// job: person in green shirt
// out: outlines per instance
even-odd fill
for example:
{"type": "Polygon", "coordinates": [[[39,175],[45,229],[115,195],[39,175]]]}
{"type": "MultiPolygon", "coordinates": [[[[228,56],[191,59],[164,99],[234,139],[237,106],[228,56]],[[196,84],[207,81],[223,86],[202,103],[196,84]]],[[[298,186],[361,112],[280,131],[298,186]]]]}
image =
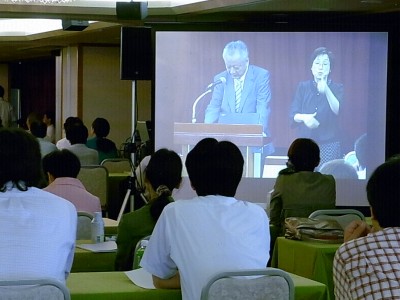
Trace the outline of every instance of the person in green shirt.
{"type": "Polygon", "coordinates": [[[92,123],[91,130],[92,138],[88,139],[86,144],[88,148],[94,149],[98,151],[99,157],[99,165],[104,159],[113,158],[118,158],[118,152],[115,143],[109,139],[106,138],[110,131],[110,124],[106,119],[102,118],[96,118],[92,123]]]}
{"type": "Polygon", "coordinates": [[[134,250],[139,240],[151,234],[156,223],[164,207],[173,201],[172,192],[175,188],[179,188],[182,178],[182,160],[176,152],[164,148],[158,150],[152,155],[144,173],[145,181],[146,196],[148,203],[139,209],[129,213],[124,214],[118,226],[118,233],[116,242],[118,248],[115,263],[115,271],[123,271],[132,270],[133,266],[134,250]]]}

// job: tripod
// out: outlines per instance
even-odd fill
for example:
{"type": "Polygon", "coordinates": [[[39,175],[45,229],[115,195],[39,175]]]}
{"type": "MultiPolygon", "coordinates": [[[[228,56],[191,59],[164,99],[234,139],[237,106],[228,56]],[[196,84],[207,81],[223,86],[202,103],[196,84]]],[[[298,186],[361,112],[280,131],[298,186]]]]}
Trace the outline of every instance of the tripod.
{"type": "Polygon", "coordinates": [[[137,150],[134,144],[130,143],[127,147],[131,151],[135,151],[131,155],[130,161],[131,163],[131,172],[129,178],[128,176],[127,188],[125,196],[121,206],[117,220],[118,221],[121,219],[129,200],[130,206],[130,212],[141,207],[135,207],[135,202],[136,205],[141,204],[147,204],[148,202],[144,194],[143,177],[142,170],[145,167],[140,164],[135,168],[135,161],[134,157],[137,150]],[[142,200],[142,203],[138,202],[138,200],[142,200]],[[140,179],[137,178],[140,177],[140,179]]]}
{"type": "MultiPolygon", "coordinates": [[[[130,211],[133,211],[135,208],[135,194],[139,196],[140,194],[140,200],[141,198],[146,205],[148,202],[143,193],[144,189],[142,185],[143,177],[142,179],[142,174],[140,171],[140,182],[138,181],[136,172],[135,168],[136,164],[136,155],[140,146],[138,147],[136,143],[137,142],[136,127],[135,101],[136,97],[136,81],[132,81],[132,95],[134,95],[132,103],[132,125],[133,131],[132,135],[130,139],[130,143],[127,144],[124,151],[129,153],[129,157],[131,168],[131,172],[128,181],[127,190],[118,215],[117,220],[119,222],[123,215],[129,200],[130,204],[130,211]],[[139,191],[138,187],[139,185],[139,191]]],[[[139,164],[139,168],[141,167],[139,164]]]]}

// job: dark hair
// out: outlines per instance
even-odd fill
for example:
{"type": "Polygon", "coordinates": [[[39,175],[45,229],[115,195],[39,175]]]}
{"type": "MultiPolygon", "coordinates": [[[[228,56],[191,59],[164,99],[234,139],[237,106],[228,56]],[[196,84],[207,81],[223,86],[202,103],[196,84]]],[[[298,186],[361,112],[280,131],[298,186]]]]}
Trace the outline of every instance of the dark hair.
{"type": "Polygon", "coordinates": [[[65,121],[63,125],[64,130],[67,130],[68,127],[74,124],[79,124],[83,125],[83,124],[82,120],[78,117],[74,117],[70,116],[71,117],[68,117],[65,121]]]}
{"type": "Polygon", "coordinates": [[[400,227],[400,217],[399,219],[400,211],[400,188],[399,184],[400,180],[400,159],[393,158],[378,166],[375,170],[368,181],[366,189],[368,201],[380,226],[384,228],[389,227],[400,227]]]}
{"type": "Polygon", "coordinates": [[[44,122],[35,120],[30,125],[30,131],[32,134],[33,135],[38,138],[43,138],[46,136],[47,130],[47,126],[44,122]]]}
{"type": "Polygon", "coordinates": [[[54,112],[50,111],[45,111],[44,115],[42,116],[46,115],[47,118],[50,119],[52,124],[54,124],[55,119],[55,115],[54,112]]]}
{"type": "Polygon", "coordinates": [[[110,131],[110,125],[108,121],[106,119],[102,118],[97,118],[93,121],[92,126],[93,130],[96,135],[96,137],[104,138],[104,137],[108,136],[108,135],[110,131]]]}
{"type": "Polygon", "coordinates": [[[76,155],[70,151],[66,149],[56,150],[48,154],[43,157],[43,168],[44,172],[49,173],[56,178],[63,177],[68,177],[77,178],[79,172],[81,167],[81,163],[76,155]]]}
{"type": "Polygon", "coordinates": [[[66,138],[70,141],[71,145],[78,144],[86,144],[88,136],[88,130],[86,126],[82,124],[78,124],[77,123],[69,125],[68,125],[66,129],[65,128],[66,138]]]}
{"type": "Polygon", "coordinates": [[[0,128],[0,187],[9,181],[17,182],[20,181],[24,181],[27,186],[34,186],[39,187],[44,181],[44,174],[42,168],[40,147],[38,142],[33,135],[19,128],[0,128]]]}
{"type": "Polygon", "coordinates": [[[92,126],[93,130],[96,135],[96,149],[98,150],[106,153],[112,151],[116,148],[115,143],[108,139],[106,139],[110,131],[110,125],[108,121],[106,119],[102,118],[97,118],[93,121],[92,126]]]}
{"type": "Polygon", "coordinates": [[[223,141],[219,142],[213,138],[205,138],[199,142],[188,154],[186,160],[186,166],[190,181],[198,196],[215,195],[219,195],[231,197],[235,195],[237,187],[241,179],[243,173],[244,159],[238,147],[234,144],[228,141],[223,141]]]}
{"type": "Polygon", "coordinates": [[[5,93],[4,87],[0,85],[0,97],[4,97],[4,93],[5,93]]]}
{"type": "Polygon", "coordinates": [[[35,122],[39,122],[43,120],[42,116],[39,113],[35,112],[31,112],[27,117],[26,121],[26,125],[27,125],[29,130],[30,130],[31,124],[35,122]]]}
{"type": "Polygon", "coordinates": [[[366,167],[367,161],[367,134],[365,133],[362,135],[355,141],[354,148],[355,153],[358,160],[359,166],[364,167],[366,167]]]}
{"type": "Polygon", "coordinates": [[[316,142],[311,139],[307,138],[299,138],[294,140],[290,146],[288,150],[288,154],[289,161],[288,163],[296,172],[301,171],[314,171],[315,167],[317,167],[320,161],[320,151],[319,147],[316,142]]]}
{"type": "Polygon", "coordinates": [[[151,204],[150,213],[154,220],[157,221],[162,211],[166,205],[170,203],[169,198],[172,192],[172,190],[178,187],[182,178],[182,160],[176,152],[163,148],[158,150],[152,155],[148,164],[145,170],[145,178],[151,185],[154,190],[160,194],[158,198],[151,204]]]}
{"type": "Polygon", "coordinates": [[[332,52],[330,51],[325,47],[320,47],[316,49],[315,49],[312,54],[311,57],[311,65],[312,65],[314,61],[318,56],[326,54],[326,56],[327,54],[329,59],[330,65],[330,70],[333,70],[335,58],[332,52]]]}

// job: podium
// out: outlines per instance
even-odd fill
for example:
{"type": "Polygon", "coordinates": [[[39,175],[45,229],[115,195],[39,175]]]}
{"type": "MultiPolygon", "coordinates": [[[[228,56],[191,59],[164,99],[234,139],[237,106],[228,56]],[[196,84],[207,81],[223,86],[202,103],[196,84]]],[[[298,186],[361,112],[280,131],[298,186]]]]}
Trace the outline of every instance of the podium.
{"type": "Polygon", "coordinates": [[[182,145],[182,154],[185,158],[192,146],[197,144],[201,140],[208,137],[213,138],[219,141],[230,141],[240,148],[245,150],[244,158],[245,162],[245,177],[260,177],[261,171],[261,165],[260,161],[261,157],[261,153],[253,153],[252,148],[257,147],[261,148],[269,142],[269,138],[263,135],[263,127],[259,124],[224,124],[214,123],[210,124],[200,123],[174,123],[174,144],[182,145]]]}

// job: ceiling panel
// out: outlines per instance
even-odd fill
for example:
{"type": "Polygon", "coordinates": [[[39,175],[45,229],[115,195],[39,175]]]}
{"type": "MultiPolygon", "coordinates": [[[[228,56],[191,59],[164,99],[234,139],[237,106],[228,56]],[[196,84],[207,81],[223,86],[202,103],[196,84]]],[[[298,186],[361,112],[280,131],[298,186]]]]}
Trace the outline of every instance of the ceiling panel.
{"type": "Polygon", "coordinates": [[[203,1],[192,4],[175,5],[176,1],[168,1],[161,5],[161,1],[149,2],[148,15],[144,20],[121,21],[116,18],[115,3],[105,5],[105,1],[77,1],[69,5],[48,5],[4,4],[0,1],[0,15],[4,18],[52,18],[79,20],[96,20],[101,22],[91,24],[84,31],[76,32],[59,30],[46,33],[23,37],[0,37],[0,62],[16,60],[48,55],[53,51],[69,45],[83,44],[104,45],[119,45],[120,25],[140,26],[146,24],[165,22],[225,22],[232,21],[251,22],[252,20],[263,21],[267,19],[279,22],[288,22],[294,15],[302,17],[305,21],[308,18],[315,18],[316,22],[326,20],[326,16],[334,16],[348,14],[351,19],[354,15],[399,12],[400,1],[388,0],[267,0],[260,1],[248,0],[215,0],[203,1]],[[318,21],[318,16],[322,16],[318,21]]]}

